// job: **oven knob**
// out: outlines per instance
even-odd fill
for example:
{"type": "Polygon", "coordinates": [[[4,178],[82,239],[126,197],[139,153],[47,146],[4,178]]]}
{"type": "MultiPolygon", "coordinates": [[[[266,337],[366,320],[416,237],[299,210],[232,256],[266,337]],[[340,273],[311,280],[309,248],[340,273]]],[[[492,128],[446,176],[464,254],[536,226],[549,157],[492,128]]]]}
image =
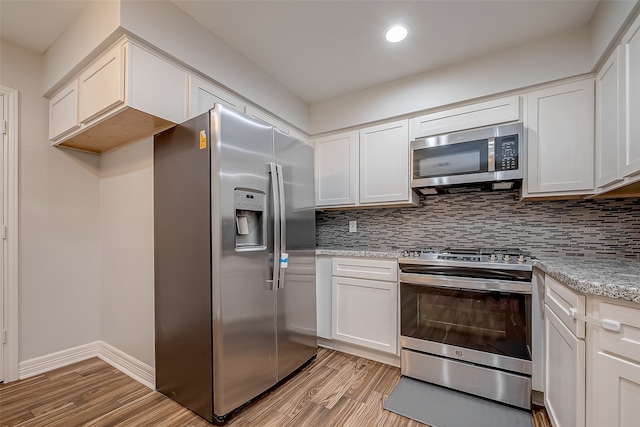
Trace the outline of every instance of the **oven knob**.
{"type": "Polygon", "coordinates": [[[519,255],[517,259],[517,261],[521,263],[524,262],[525,262],[526,259],[524,255],[519,255]]]}
{"type": "Polygon", "coordinates": [[[504,260],[502,261],[509,262],[511,258],[512,257],[508,254],[504,254],[502,259],[504,260]]]}
{"type": "Polygon", "coordinates": [[[413,256],[415,257],[419,257],[420,255],[420,251],[413,251],[413,256]]]}
{"type": "Polygon", "coordinates": [[[494,253],[493,253],[489,255],[489,259],[490,261],[494,261],[497,260],[497,255],[494,253]]]}
{"type": "Polygon", "coordinates": [[[409,251],[407,250],[403,250],[403,257],[409,257],[410,255],[409,251]]]}

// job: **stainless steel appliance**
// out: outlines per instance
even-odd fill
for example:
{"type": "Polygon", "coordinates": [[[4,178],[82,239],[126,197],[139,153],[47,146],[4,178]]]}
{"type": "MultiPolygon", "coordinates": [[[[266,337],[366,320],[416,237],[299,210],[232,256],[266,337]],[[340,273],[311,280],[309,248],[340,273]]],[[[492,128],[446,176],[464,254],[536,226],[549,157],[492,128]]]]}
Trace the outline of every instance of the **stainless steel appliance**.
{"type": "Polygon", "coordinates": [[[406,251],[399,260],[400,275],[401,351],[401,369],[403,375],[527,409],[531,408],[532,340],[531,330],[532,320],[532,262],[529,256],[517,249],[463,249],[438,248],[422,251],[406,251]]]}
{"type": "Polygon", "coordinates": [[[525,153],[522,123],[510,124],[476,129],[448,135],[442,135],[419,139],[411,142],[411,187],[420,189],[425,194],[431,194],[449,187],[474,185],[479,186],[483,185],[492,189],[506,189],[519,187],[523,176],[523,167],[525,163],[525,153]]]}
{"type": "Polygon", "coordinates": [[[211,111],[156,135],[154,156],[156,385],[158,390],[210,421],[224,422],[228,414],[272,387],[316,356],[317,349],[315,303],[315,214],[313,151],[310,146],[246,115],[216,104],[211,111]]]}

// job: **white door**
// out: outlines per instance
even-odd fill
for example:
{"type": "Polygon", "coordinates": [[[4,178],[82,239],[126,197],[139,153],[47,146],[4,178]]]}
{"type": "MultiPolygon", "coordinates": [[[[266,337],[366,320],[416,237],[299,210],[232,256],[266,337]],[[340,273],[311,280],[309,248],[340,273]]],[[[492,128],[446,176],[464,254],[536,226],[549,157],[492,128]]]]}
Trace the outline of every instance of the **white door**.
{"type": "Polygon", "coordinates": [[[359,134],[359,161],[360,183],[359,200],[361,204],[368,203],[380,203],[404,201],[408,201],[410,189],[409,176],[409,143],[408,120],[401,120],[394,122],[362,129],[359,134]]]}
{"type": "Polygon", "coordinates": [[[640,364],[599,351],[595,356],[597,365],[594,384],[598,386],[599,399],[591,403],[595,405],[594,412],[596,418],[592,424],[598,426],[606,426],[626,427],[637,426],[640,418],[640,364]]]}
{"type": "Polygon", "coordinates": [[[528,193],[544,193],[581,191],[585,193],[594,188],[594,81],[589,79],[550,87],[528,93],[528,124],[528,164],[527,181],[528,193]]]}
{"type": "Polygon", "coordinates": [[[640,114],[640,16],[632,26],[622,40],[622,47],[624,62],[621,64],[623,68],[623,84],[625,96],[624,101],[621,124],[624,137],[621,147],[620,160],[620,168],[623,176],[637,173],[640,169],[640,122],[638,118],[640,114]]]}
{"type": "Polygon", "coordinates": [[[315,143],[316,206],[336,206],[355,205],[358,199],[357,194],[358,187],[357,182],[357,169],[358,165],[357,152],[357,135],[356,131],[352,131],[317,139],[315,143]]]}
{"type": "Polygon", "coordinates": [[[585,340],[577,339],[555,314],[546,305],[545,310],[545,386],[544,396],[546,409],[554,427],[585,427],[585,340]]]}

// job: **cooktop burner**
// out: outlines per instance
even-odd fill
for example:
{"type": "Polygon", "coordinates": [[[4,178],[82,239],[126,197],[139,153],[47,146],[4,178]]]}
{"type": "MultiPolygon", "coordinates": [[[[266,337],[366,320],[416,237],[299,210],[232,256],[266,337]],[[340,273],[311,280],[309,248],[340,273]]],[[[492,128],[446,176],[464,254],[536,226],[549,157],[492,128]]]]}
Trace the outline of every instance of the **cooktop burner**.
{"type": "Polygon", "coordinates": [[[460,248],[438,247],[429,247],[431,248],[420,249],[404,250],[401,257],[401,261],[407,263],[413,261],[423,263],[433,262],[442,265],[448,264],[475,263],[479,263],[478,267],[487,267],[491,268],[497,265],[519,265],[525,268],[529,269],[532,263],[532,256],[518,248],[500,248],[496,247],[490,248],[460,248]]]}

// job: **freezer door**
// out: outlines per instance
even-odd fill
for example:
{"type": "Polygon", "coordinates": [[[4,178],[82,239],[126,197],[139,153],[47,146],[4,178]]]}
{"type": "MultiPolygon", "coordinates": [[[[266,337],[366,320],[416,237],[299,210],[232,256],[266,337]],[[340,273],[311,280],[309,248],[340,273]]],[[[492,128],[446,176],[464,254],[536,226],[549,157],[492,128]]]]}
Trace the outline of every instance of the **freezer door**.
{"type": "Polygon", "coordinates": [[[274,129],[274,143],[275,161],[281,168],[282,187],[284,191],[284,211],[282,215],[283,242],[282,251],[289,254],[286,268],[281,269],[279,285],[277,292],[277,320],[278,380],[283,379],[315,355],[317,350],[315,287],[315,197],[314,193],[313,150],[309,145],[274,129]]]}
{"type": "Polygon", "coordinates": [[[275,291],[273,289],[270,256],[273,252],[272,223],[273,211],[269,165],[273,160],[272,127],[217,104],[211,113],[212,148],[211,152],[212,206],[212,250],[214,381],[214,413],[219,416],[226,414],[262,393],[276,383],[275,291]],[[262,231],[256,231],[253,227],[268,227],[261,242],[262,231]]]}

